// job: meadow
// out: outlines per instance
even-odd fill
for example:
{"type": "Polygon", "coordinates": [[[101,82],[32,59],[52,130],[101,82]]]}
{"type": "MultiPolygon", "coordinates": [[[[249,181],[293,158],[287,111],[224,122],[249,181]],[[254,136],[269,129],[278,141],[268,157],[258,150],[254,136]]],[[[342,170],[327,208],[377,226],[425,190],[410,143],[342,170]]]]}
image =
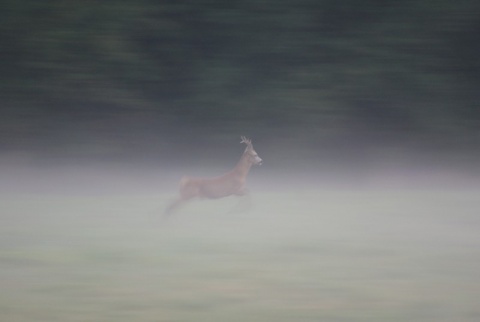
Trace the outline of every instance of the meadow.
{"type": "MultiPolygon", "coordinates": [[[[163,209],[172,195],[164,189],[156,190],[151,186],[140,189],[104,189],[99,192],[84,186],[80,191],[68,191],[65,177],[44,185],[41,189],[3,189],[0,199],[0,321],[36,321],[62,322],[73,321],[311,321],[480,321],[480,226],[478,189],[383,187],[370,186],[366,188],[297,186],[286,189],[267,189],[265,184],[252,192],[252,207],[235,211],[237,200],[233,198],[192,201],[168,219],[162,216],[163,209]]],[[[127,183],[110,181],[108,177],[103,181],[104,187],[127,183]]]]}

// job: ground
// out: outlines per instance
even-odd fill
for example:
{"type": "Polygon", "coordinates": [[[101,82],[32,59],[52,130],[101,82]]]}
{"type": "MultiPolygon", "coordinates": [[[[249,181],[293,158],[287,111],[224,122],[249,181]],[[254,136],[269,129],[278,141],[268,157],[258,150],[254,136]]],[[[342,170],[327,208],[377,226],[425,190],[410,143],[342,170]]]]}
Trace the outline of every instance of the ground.
{"type": "Polygon", "coordinates": [[[231,213],[237,202],[235,198],[193,201],[166,220],[162,219],[163,210],[175,191],[164,187],[176,184],[177,173],[157,171],[123,171],[85,168],[78,171],[55,169],[36,171],[5,172],[12,185],[2,185],[0,239],[0,321],[247,321],[478,321],[480,317],[478,302],[480,295],[480,245],[479,188],[450,187],[388,186],[376,183],[362,186],[295,184],[288,187],[268,184],[268,175],[251,185],[252,209],[231,213]]]}

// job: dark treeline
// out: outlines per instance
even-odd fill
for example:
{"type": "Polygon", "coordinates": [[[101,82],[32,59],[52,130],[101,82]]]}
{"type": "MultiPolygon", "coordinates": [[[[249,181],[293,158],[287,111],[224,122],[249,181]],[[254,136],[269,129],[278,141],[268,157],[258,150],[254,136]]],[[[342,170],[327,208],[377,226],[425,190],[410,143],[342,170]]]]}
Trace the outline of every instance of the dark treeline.
{"type": "Polygon", "coordinates": [[[134,0],[103,1],[31,0],[4,0],[2,4],[0,66],[2,117],[0,121],[1,147],[4,151],[41,151],[114,155],[128,152],[163,153],[175,145],[197,141],[200,150],[203,143],[213,140],[220,146],[242,134],[254,136],[265,143],[289,144],[311,152],[341,146],[390,146],[438,150],[457,148],[471,151],[480,140],[480,41],[480,2],[463,0],[417,0],[413,1],[353,0],[202,0],[134,0]]]}

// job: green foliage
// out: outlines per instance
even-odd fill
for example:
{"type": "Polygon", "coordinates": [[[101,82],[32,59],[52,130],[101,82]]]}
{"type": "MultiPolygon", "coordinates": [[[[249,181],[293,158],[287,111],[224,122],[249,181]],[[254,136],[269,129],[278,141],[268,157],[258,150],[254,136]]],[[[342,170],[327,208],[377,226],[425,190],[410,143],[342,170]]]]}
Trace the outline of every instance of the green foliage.
{"type": "Polygon", "coordinates": [[[150,117],[174,120],[178,123],[206,127],[224,124],[238,128],[256,127],[266,124],[271,129],[282,128],[301,132],[307,125],[315,134],[322,135],[313,125],[331,126],[337,134],[364,129],[387,131],[395,136],[407,133],[425,134],[428,138],[451,135],[478,137],[480,114],[477,106],[480,69],[477,35],[480,28],[480,5],[474,1],[414,1],[388,2],[376,0],[362,1],[303,0],[223,1],[154,1],[146,0],[130,1],[4,0],[0,25],[0,36],[2,40],[0,81],[3,89],[2,104],[11,109],[22,109],[31,117],[10,119],[4,123],[26,122],[43,126],[46,118],[62,122],[72,116],[83,118],[100,113],[111,114],[108,121],[114,124],[139,108],[150,117]]]}

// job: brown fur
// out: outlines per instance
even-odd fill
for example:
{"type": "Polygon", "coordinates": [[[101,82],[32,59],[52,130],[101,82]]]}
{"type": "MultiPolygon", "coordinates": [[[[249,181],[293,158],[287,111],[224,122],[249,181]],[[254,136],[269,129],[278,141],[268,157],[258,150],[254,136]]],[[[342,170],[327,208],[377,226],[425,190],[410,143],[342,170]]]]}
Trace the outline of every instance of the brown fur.
{"type": "Polygon", "coordinates": [[[169,214],[179,206],[190,199],[198,197],[199,198],[216,199],[226,197],[232,195],[242,196],[247,194],[246,185],[246,178],[250,169],[253,164],[261,164],[262,160],[254,150],[250,140],[243,137],[241,142],[248,145],[236,166],[230,171],[220,176],[212,178],[204,178],[183,176],[180,181],[179,188],[179,196],[166,208],[166,214],[169,214]]]}

